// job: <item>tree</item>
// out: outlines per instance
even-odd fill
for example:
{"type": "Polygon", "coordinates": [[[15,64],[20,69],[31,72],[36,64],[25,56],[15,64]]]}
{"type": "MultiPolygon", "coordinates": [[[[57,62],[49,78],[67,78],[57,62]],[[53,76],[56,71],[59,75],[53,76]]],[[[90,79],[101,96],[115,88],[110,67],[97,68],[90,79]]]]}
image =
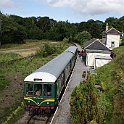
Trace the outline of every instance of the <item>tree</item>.
{"type": "Polygon", "coordinates": [[[75,37],[75,41],[80,44],[82,45],[87,41],[91,39],[91,34],[89,32],[85,31],[78,33],[75,37]]]}
{"type": "Polygon", "coordinates": [[[6,15],[0,14],[0,18],[2,21],[2,28],[1,26],[2,34],[1,39],[2,39],[1,43],[3,44],[10,43],[23,43],[23,42],[26,37],[26,33],[24,29],[24,27],[20,26],[17,22],[13,21],[13,20],[10,16],[6,15]]]}
{"type": "Polygon", "coordinates": [[[101,38],[101,35],[103,31],[103,25],[104,23],[103,22],[98,20],[95,21],[91,19],[86,22],[82,22],[78,24],[78,30],[79,32],[86,31],[87,31],[91,34],[92,38],[101,38]]]}
{"type": "Polygon", "coordinates": [[[121,30],[119,29],[123,30],[121,29],[122,25],[118,24],[120,23],[119,20],[119,19],[112,17],[110,17],[106,19],[105,22],[106,23],[110,24],[109,25],[109,28],[113,27],[117,29],[117,30],[121,30]]]}

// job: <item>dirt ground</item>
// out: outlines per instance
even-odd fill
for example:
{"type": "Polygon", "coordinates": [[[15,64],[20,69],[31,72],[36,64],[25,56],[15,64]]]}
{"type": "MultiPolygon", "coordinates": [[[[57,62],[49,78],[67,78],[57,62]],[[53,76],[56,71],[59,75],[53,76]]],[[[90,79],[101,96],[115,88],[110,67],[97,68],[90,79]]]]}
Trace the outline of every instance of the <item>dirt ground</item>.
{"type": "Polygon", "coordinates": [[[4,117],[1,117],[1,115],[2,115],[7,112],[9,108],[10,109],[13,105],[18,104],[16,103],[23,99],[23,79],[22,81],[20,77],[21,77],[19,73],[15,74],[17,75],[11,76],[11,74],[8,78],[10,81],[11,79],[10,85],[4,90],[0,92],[0,117],[2,118],[2,121],[4,117]]]}
{"type": "MultiPolygon", "coordinates": [[[[21,73],[20,74],[19,72],[14,75],[12,74],[7,77],[8,80],[10,81],[9,84],[5,90],[0,91],[0,119],[0,124],[3,122],[1,122],[3,119],[4,121],[6,117],[3,116],[6,115],[6,113],[10,113],[7,111],[12,111],[10,110],[14,108],[13,107],[19,106],[16,104],[19,104],[23,99],[23,81],[21,73]]],[[[15,48],[5,49],[0,49],[0,53],[9,53],[11,52],[19,54],[23,57],[26,57],[36,53],[36,52],[40,47],[42,45],[36,44],[38,45],[30,45],[28,43],[26,47],[26,45],[22,48],[18,48],[18,47],[14,49],[15,48]]]]}

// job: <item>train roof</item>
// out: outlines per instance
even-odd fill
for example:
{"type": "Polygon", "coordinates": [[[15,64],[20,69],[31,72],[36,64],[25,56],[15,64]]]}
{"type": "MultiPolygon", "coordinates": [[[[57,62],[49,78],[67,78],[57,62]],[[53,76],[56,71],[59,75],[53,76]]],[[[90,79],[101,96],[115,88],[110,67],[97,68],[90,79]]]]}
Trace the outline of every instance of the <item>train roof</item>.
{"type": "Polygon", "coordinates": [[[31,82],[55,82],[56,80],[60,75],[64,69],[65,67],[69,62],[73,56],[76,51],[77,47],[76,46],[72,46],[68,48],[64,51],[64,52],[52,60],[50,61],[49,62],[38,69],[36,71],[25,78],[24,81],[31,82]]]}
{"type": "Polygon", "coordinates": [[[75,53],[75,52],[77,48],[76,46],[71,46],[64,51],[67,52],[75,53]]]}

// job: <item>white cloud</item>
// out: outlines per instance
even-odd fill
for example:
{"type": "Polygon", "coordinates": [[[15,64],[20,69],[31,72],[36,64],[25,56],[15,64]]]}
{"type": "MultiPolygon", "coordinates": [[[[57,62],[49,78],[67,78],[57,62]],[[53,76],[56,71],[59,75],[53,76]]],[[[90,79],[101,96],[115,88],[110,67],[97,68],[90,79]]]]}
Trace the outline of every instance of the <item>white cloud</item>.
{"type": "Polygon", "coordinates": [[[93,15],[97,15],[109,13],[122,13],[124,10],[124,0],[47,0],[48,4],[54,7],[66,7],[64,6],[68,7],[72,8],[72,9],[77,11],[82,14],[93,15]]]}
{"type": "Polygon", "coordinates": [[[3,7],[12,7],[14,3],[13,2],[12,0],[0,0],[0,8],[3,7]]]}

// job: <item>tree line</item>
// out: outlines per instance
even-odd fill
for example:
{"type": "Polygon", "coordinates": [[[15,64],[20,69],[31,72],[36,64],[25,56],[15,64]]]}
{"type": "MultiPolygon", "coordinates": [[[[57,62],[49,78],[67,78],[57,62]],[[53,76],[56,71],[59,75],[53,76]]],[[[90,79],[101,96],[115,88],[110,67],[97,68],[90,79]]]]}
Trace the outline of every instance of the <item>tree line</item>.
{"type": "Polygon", "coordinates": [[[15,15],[6,15],[0,12],[0,38],[1,44],[14,43],[23,43],[26,41],[23,39],[39,39],[37,40],[45,39],[59,41],[63,41],[61,40],[66,39],[71,42],[72,41],[80,42],[81,35],[83,37],[81,42],[85,42],[85,41],[90,39],[91,38],[100,38],[102,37],[102,33],[105,29],[105,24],[108,23],[110,24],[108,25],[115,27],[117,30],[122,31],[124,26],[124,16],[118,19],[113,17],[110,17],[105,20],[105,22],[97,20],[96,21],[91,19],[86,22],[85,21],[78,23],[71,23],[67,21],[57,21],[48,17],[22,17],[15,15]]]}

